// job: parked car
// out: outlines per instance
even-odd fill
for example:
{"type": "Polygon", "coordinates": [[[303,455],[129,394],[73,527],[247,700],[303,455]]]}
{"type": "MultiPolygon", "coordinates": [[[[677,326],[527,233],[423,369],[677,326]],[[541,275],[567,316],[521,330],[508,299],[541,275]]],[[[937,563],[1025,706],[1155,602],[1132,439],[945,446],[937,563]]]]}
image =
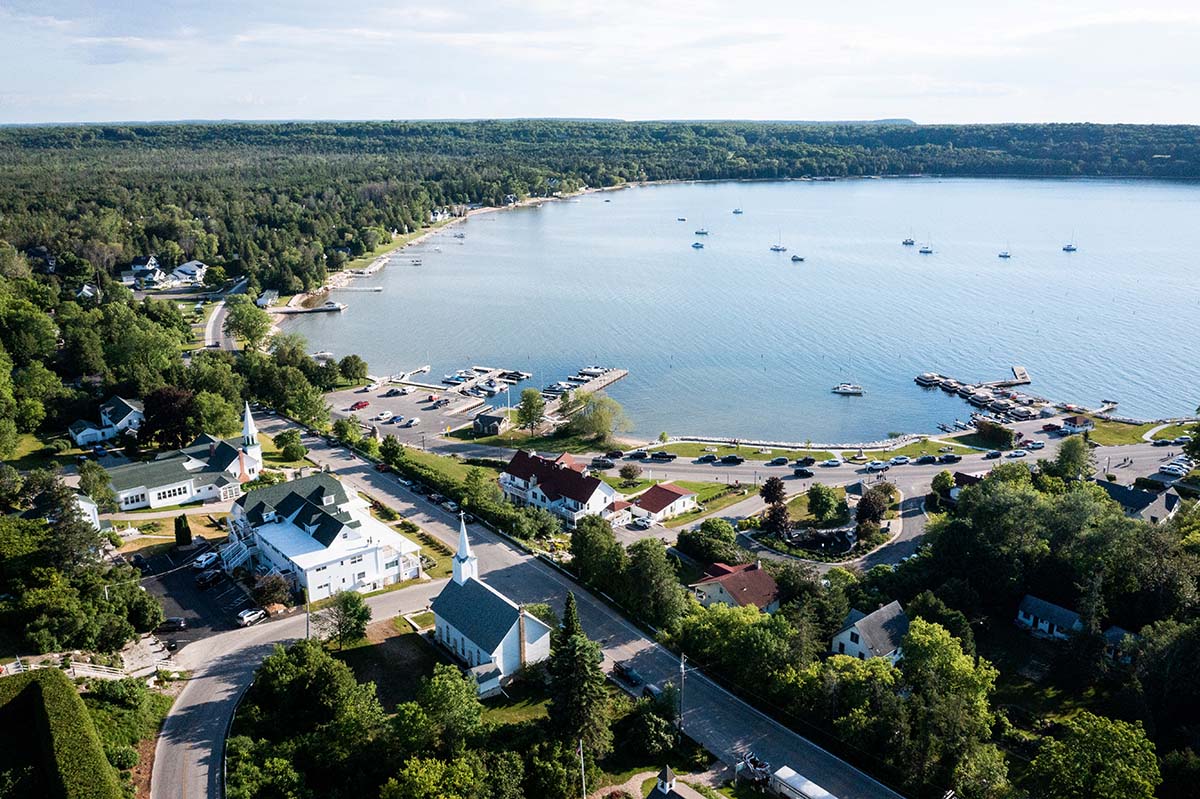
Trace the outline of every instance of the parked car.
{"type": "Polygon", "coordinates": [[[380,412],[376,417],[377,420],[383,423],[387,423],[393,416],[393,413],[385,410],[380,412]]]}
{"type": "Polygon", "coordinates": [[[644,684],[644,678],[632,667],[628,663],[619,662],[614,665],[613,672],[614,677],[622,681],[635,688],[644,684]]]}
{"type": "Polygon", "coordinates": [[[375,467],[376,470],[380,472],[387,472],[391,471],[391,467],[385,463],[378,463],[375,467]]]}
{"type": "Polygon", "coordinates": [[[1181,435],[1172,440],[1172,444],[1177,445],[1184,445],[1192,442],[1193,438],[1189,435],[1181,435]]]}
{"type": "Polygon", "coordinates": [[[141,553],[136,553],[130,559],[130,564],[144,573],[149,570],[149,562],[141,553]]]}
{"type": "Polygon", "coordinates": [[[195,578],[196,587],[202,590],[206,589],[219,582],[222,576],[221,570],[211,569],[200,573],[195,578]]]}
{"type": "Polygon", "coordinates": [[[1052,433],[1061,431],[1061,425],[1053,423],[1048,423],[1042,426],[1042,432],[1052,433]]]}
{"type": "Polygon", "coordinates": [[[922,465],[933,464],[937,462],[937,456],[929,454],[920,456],[916,459],[915,464],[922,465]]]}
{"type": "Polygon", "coordinates": [[[890,469],[890,464],[884,461],[874,460],[870,462],[866,466],[868,472],[882,472],[890,469]]]}
{"type": "Polygon", "coordinates": [[[662,697],[662,689],[655,684],[647,683],[643,688],[642,693],[642,697],[648,699],[657,700],[662,697]]]}
{"type": "Polygon", "coordinates": [[[810,469],[802,467],[798,467],[794,469],[793,474],[796,478],[810,478],[814,477],[814,472],[810,469]]]}
{"type": "Polygon", "coordinates": [[[355,411],[364,409],[370,405],[369,401],[365,400],[360,400],[350,405],[350,410],[355,411]]]}
{"type": "Polygon", "coordinates": [[[108,452],[105,446],[97,445],[92,448],[92,454],[97,458],[102,458],[107,456],[108,452]]]}
{"type": "Polygon", "coordinates": [[[820,465],[824,467],[837,467],[842,465],[842,462],[839,458],[835,457],[822,461],[820,465]]]}
{"type": "Polygon", "coordinates": [[[645,449],[639,449],[632,452],[627,456],[632,459],[643,459],[648,458],[649,454],[645,449]]]}
{"type": "Polygon", "coordinates": [[[1152,446],[1160,447],[1171,446],[1173,443],[1173,441],[1169,439],[1156,439],[1152,441],[1152,446]]]}
{"type": "Polygon", "coordinates": [[[609,459],[614,461],[622,459],[624,457],[624,453],[619,450],[613,450],[605,453],[605,457],[609,459]]]}
{"type": "Polygon", "coordinates": [[[892,466],[904,465],[909,464],[911,460],[908,456],[899,455],[891,458],[889,462],[892,466]]]}
{"type": "Polygon", "coordinates": [[[1045,442],[1037,440],[1028,441],[1027,448],[1031,450],[1042,450],[1045,446],[1045,442]]]}
{"type": "Polygon", "coordinates": [[[210,551],[202,554],[195,559],[192,564],[193,568],[199,571],[204,571],[209,569],[215,564],[219,557],[217,553],[210,551]]]}
{"type": "Polygon", "coordinates": [[[947,464],[957,463],[961,461],[962,457],[956,454],[950,453],[945,453],[938,460],[940,463],[947,464]]]}
{"type": "Polygon", "coordinates": [[[1023,449],[1017,449],[1010,452],[1008,456],[1010,458],[1022,458],[1027,456],[1028,452],[1023,449]]]}
{"type": "Polygon", "coordinates": [[[735,454],[728,454],[721,458],[721,463],[729,465],[739,465],[745,462],[745,457],[735,454]]]}
{"type": "Polygon", "coordinates": [[[638,516],[633,520],[632,525],[637,529],[648,530],[653,524],[652,520],[647,516],[638,516]]]}
{"type": "Polygon", "coordinates": [[[186,619],[182,617],[168,617],[156,628],[156,632],[169,632],[182,631],[187,629],[186,619]]]}
{"type": "Polygon", "coordinates": [[[606,469],[613,468],[615,465],[614,461],[606,457],[596,457],[591,460],[591,467],[599,469],[606,469]]]}
{"type": "Polygon", "coordinates": [[[1167,474],[1176,477],[1185,477],[1188,473],[1188,469],[1178,464],[1166,464],[1158,468],[1159,473],[1167,474]]]}
{"type": "Polygon", "coordinates": [[[246,627],[251,626],[267,618],[267,613],[260,608],[249,608],[242,611],[237,614],[237,623],[241,626],[246,627]]]}
{"type": "Polygon", "coordinates": [[[440,505],[447,511],[452,513],[456,513],[459,509],[459,505],[455,502],[451,500],[447,500],[440,505]]]}
{"type": "Polygon", "coordinates": [[[407,428],[411,428],[416,426],[421,420],[417,417],[410,417],[407,421],[403,426],[407,428]]]}
{"type": "Polygon", "coordinates": [[[713,453],[706,453],[701,455],[697,458],[697,462],[703,463],[707,463],[716,462],[718,459],[717,455],[713,453]]]}
{"type": "Polygon", "coordinates": [[[815,465],[817,462],[816,458],[811,456],[806,456],[795,460],[795,466],[802,467],[809,467],[815,465]]]}
{"type": "Polygon", "coordinates": [[[766,465],[771,466],[787,466],[789,462],[789,458],[782,456],[771,459],[766,465]]]}
{"type": "Polygon", "coordinates": [[[652,453],[651,459],[656,460],[669,462],[674,460],[678,457],[675,453],[659,450],[652,453]]]}
{"type": "Polygon", "coordinates": [[[464,513],[462,518],[465,524],[473,524],[477,522],[477,518],[473,514],[469,513],[464,513]]]}
{"type": "Polygon", "coordinates": [[[986,459],[996,459],[1001,457],[1002,453],[998,450],[990,450],[982,456],[986,459]]]}

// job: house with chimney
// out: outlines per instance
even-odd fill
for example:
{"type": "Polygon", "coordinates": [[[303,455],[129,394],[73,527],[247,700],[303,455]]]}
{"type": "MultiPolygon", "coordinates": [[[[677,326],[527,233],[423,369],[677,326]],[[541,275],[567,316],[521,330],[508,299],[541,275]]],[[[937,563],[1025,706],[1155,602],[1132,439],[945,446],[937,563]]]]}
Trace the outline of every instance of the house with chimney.
{"type": "Polygon", "coordinates": [[[844,621],[842,629],[832,638],[831,652],[861,659],[875,657],[886,657],[894,664],[902,657],[902,640],[908,632],[910,622],[898,601],[894,601],[868,614],[853,608],[844,621]]]}
{"type": "Polygon", "coordinates": [[[452,566],[452,578],[430,605],[435,619],[435,639],[465,665],[476,684],[479,695],[487,696],[498,692],[524,667],[549,658],[551,628],[496,589],[479,579],[477,558],[471,550],[464,519],[460,514],[460,531],[458,547],[452,566]]]}
{"type": "Polygon", "coordinates": [[[258,431],[247,403],[244,413],[242,437],[223,440],[203,433],[186,447],[159,455],[153,460],[122,465],[108,470],[119,508],[123,511],[145,508],[158,508],[200,501],[217,501],[235,499],[242,495],[242,485],[258,478],[263,468],[262,448],[258,441],[258,431]]]}
{"type": "Polygon", "coordinates": [[[737,607],[752,605],[767,613],[773,612],[779,608],[779,590],[775,580],[762,566],[761,561],[748,564],[730,565],[718,562],[711,565],[706,571],[705,577],[689,586],[703,608],[717,603],[737,607]]]}
{"type": "Polygon", "coordinates": [[[637,497],[631,510],[632,514],[636,517],[648,518],[651,522],[662,522],[674,517],[697,509],[698,505],[695,492],[669,482],[654,485],[637,497]]]}
{"type": "Polygon", "coordinates": [[[69,425],[68,433],[77,446],[84,447],[116,438],[127,430],[137,431],[144,419],[144,407],[140,401],[127,399],[114,395],[101,405],[99,411],[99,425],[87,420],[77,420],[69,425]]]}
{"type": "Polygon", "coordinates": [[[618,492],[603,481],[590,475],[587,466],[566,453],[552,460],[524,450],[516,452],[499,477],[499,484],[506,497],[515,504],[542,507],[557,515],[571,529],[586,515],[596,515],[605,518],[617,513],[618,492]]]}

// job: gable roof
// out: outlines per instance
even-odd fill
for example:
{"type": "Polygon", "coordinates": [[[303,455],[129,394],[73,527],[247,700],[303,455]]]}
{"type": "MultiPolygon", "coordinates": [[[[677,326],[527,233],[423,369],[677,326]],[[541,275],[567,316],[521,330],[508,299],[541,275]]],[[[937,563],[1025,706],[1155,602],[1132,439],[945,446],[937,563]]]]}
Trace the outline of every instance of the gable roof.
{"type": "Polygon", "coordinates": [[[1094,426],[1094,422],[1087,417],[1080,415],[1074,415],[1063,418],[1063,423],[1076,427],[1086,426],[1090,425],[1094,426]]]}
{"type": "MultiPolygon", "coordinates": [[[[478,647],[488,653],[494,653],[520,616],[520,607],[495,589],[479,580],[471,578],[460,584],[451,579],[430,605],[435,614],[446,621],[478,647]]],[[[530,614],[525,615],[525,625],[538,625],[549,630],[549,626],[530,614]]]]}
{"type": "Polygon", "coordinates": [[[898,601],[894,601],[868,614],[862,614],[858,611],[853,611],[847,617],[839,634],[853,627],[857,630],[864,644],[873,656],[886,656],[900,648],[903,637],[907,634],[909,627],[909,620],[898,601]],[[860,614],[860,618],[852,619],[856,614],[860,614]]]}
{"type": "MultiPolygon", "coordinates": [[[[324,508],[324,498],[331,495],[333,508],[344,504],[349,500],[343,485],[329,474],[318,473],[303,478],[257,489],[239,498],[235,504],[242,508],[251,524],[255,525],[262,524],[264,512],[274,510],[277,516],[289,516],[300,508],[301,503],[307,502],[318,508],[324,508]]],[[[298,518],[297,524],[303,524],[298,518]]]]}
{"type": "Polygon", "coordinates": [[[682,488],[672,483],[663,483],[653,486],[634,500],[639,507],[651,513],[657,513],[663,510],[680,498],[696,494],[695,492],[682,488]]]}
{"type": "Polygon", "coordinates": [[[102,404],[101,410],[109,419],[114,426],[118,424],[134,413],[142,413],[144,409],[142,402],[135,400],[128,400],[115,395],[102,404]]]}
{"type": "Polygon", "coordinates": [[[778,599],[779,592],[775,579],[757,562],[735,566],[720,563],[714,563],[707,576],[692,585],[720,584],[738,606],[753,605],[761,609],[768,607],[778,599]]]}
{"type": "Polygon", "coordinates": [[[1075,612],[1026,593],[1019,606],[1019,611],[1027,615],[1034,616],[1047,621],[1064,630],[1070,630],[1081,624],[1080,616],[1075,612]]]}
{"type": "Polygon", "coordinates": [[[584,468],[571,458],[562,456],[553,461],[519,449],[505,468],[506,473],[526,481],[534,480],[542,492],[552,501],[564,496],[583,505],[591,498],[602,483],[598,478],[584,475],[580,469],[584,468]]]}
{"type": "Polygon", "coordinates": [[[1104,480],[1094,480],[1096,484],[1106,491],[1109,497],[1122,506],[1127,515],[1144,518],[1148,515],[1157,517],[1161,520],[1172,514],[1183,500],[1173,488],[1160,493],[1144,490],[1104,480]]]}

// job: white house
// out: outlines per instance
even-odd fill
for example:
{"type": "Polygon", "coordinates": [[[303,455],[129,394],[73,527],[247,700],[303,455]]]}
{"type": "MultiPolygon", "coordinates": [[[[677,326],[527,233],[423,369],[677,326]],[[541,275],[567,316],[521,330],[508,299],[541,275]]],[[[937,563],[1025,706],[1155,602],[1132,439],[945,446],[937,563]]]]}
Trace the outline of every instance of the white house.
{"type": "Polygon", "coordinates": [[[565,454],[553,460],[541,457],[532,452],[517,451],[499,478],[500,487],[509,500],[519,505],[533,505],[547,509],[559,516],[568,526],[573,527],[585,515],[605,516],[617,499],[617,491],[603,481],[589,475],[586,467],[565,454]]]}
{"type": "Polygon", "coordinates": [[[220,553],[224,569],[231,571],[252,561],[269,572],[277,572],[291,581],[294,587],[305,590],[310,600],[322,599],[341,591],[368,592],[421,576],[419,546],[371,516],[368,504],[327,473],[318,474],[252,491],[236,500],[230,515],[231,537],[220,553]]]}
{"type": "Polygon", "coordinates": [[[458,549],[454,559],[452,579],[432,602],[431,609],[435,618],[435,638],[468,666],[482,696],[494,693],[524,666],[549,658],[551,628],[479,578],[477,560],[471,551],[464,521],[460,517],[460,535],[458,549]]]}
{"type": "Polygon", "coordinates": [[[773,612],[779,608],[779,591],[776,582],[769,572],[762,568],[761,562],[731,566],[723,563],[715,563],[707,570],[704,578],[689,586],[702,606],[707,607],[713,604],[723,604],[733,606],[753,605],[765,612],[773,612]]]}
{"type": "Polygon", "coordinates": [[[241,485],[257,478],[262,470],[262,451],[257,438],[257,430],[247,403],[244,413],[243,433],[240,439],[221,440],[206,434],[201,435],[186,448],[163,454],[151,461],[126,464],[108,470],[120,510],[155,508],[197,501],[234,499],[242,494],[241,485]]]}
{"type": "Polygon", "coordinates": [[[843,654],[861,659],[873,657],[885,657],[895,664],[902,656],[901,644],[909,628],[909,620],[898,601],[894,601],[868,614],[852,609],[844,621],[842,629],[832,638],[831,651],[836,654],[843,654]]]}
{"type": "Polygon", "coordinates": [[[1020,626],[1027,628],[1036,635],[1042,635],[1057,639],[1068,639],[1070,635],[1083,629],[1081,617],[1075,612],[1028,594],[1021,600],[1015,621],[1020,626]]]}
{"type": "Polygon", "coordinates": [[[695,492],[683,488],[672,483],[661,483],[652,487],[637,497],[631,510],[634,516],[648,517],[654,522],[660,522],[696,509],[697,505],[695,492]]]}
{"type": "Polygon", "coordinates": [[[89,283],[84,283],[76,293],[76,300],[87,301],[97,298],[99,295],[99,290],[97,286],[89,283]]]}
{"type": "Polygon", "coordinates": [[[1160,492],[1148,491],[1104,480],[1097,479],[1093,481],[1104,490],[1116,502],[1121,506],[1126,515],[1157,525],[1169,520],[1176,514],[1183,504],[1182,498],[1173,487],[1160,492]]]}
{"type": "Polygon", "coordinates": [[[1066,417],[1062,420],[1062,432],[1065,434],[1077,434],[1091,431],[1095,429],[1095,424],[1093,420],[1087,417],[1080,415],[1075,415],[1066,417]]]}
{"type": "MultiPolygon", "coordinates": [[[[83,520],[89,524],[93,530],[98,531],[102,529],[98,506],[91,497],[79,491],[73,491],[74,503],[83,520]]],[[[30,509],[21,514],[22,518],[35,519],[45,519],[52,522],[54,510],[47,495],[43,493],[34,498],[30,509]]]]}
{"type": "Polygon", "coordinates": [[[198,260],[192,260],[176,267],[171,274],[174,279],[182,283],[198,284],[202,284],[209,266],[198,260]]]}
{"type": "Polygon", "coordinates": [[[144,420],[143,404],[137,400],[128,400],[114,395],[100,407],[100,422],[99,426],[85,420],[77,420],[68,427],[69,434],[78,447],[88,446],[117,437],[127,430],[136,431],[144,420]]]}
{"type": "Polygon", "coordinates": [[[279,291],[272,289],[267,289],[262,292],[254,303],[260,308],[268,308],[275,304],[278,300],[279,296],[279,291]]]}

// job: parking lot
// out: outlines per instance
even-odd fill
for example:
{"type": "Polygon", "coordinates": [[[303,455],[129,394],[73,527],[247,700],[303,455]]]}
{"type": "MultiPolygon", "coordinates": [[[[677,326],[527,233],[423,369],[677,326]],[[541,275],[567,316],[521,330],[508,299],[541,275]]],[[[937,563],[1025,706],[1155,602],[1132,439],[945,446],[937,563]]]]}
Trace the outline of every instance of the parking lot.
{"type": "Polygon", "coordinates": [[[405,385],[387,384],[372,392],[362,388],[329,393],[326,398],[332,405],[331,413],[334,419],[354,415],[367,426],[378,424],[383,433],[393,435],[403,443],[420,445],[422,434],[432,436],[448,428],[457,427],[470,420],[472,413],[486,405],[480,399],[442,390],[410,386],[411,394],[386,396],[391,391],[405,388],[405,385]],[[392,417],[385,422],[378,419],[381,412],[388,412],[392,417]],[[369,403],[365,408],[353,409],[354,404],[365,401],[369,403]],[[419,423],[409,426],[410,419],[419,418],[419,423]],[[436,407],[437,403],[447,401],[446,405],[436,407]]]}
{"type": "Polygon", "coordinates": [[[186,619],[187,629],[158,634],[164,640],[174,640],[181,646],[217,632],[237,628],[236,613],[253,606],[253,599],[241,585],[227,576],[223,576],[211,587],[203,590],[196,585],[195,578],[200,573],[191,563],[204,552],[213,551],[210,546],[198,546],[186,553],[173,549],[148,557],[147,576],[143,578],[142,585],[162,603],[165,618],[180,617],[186,619]]]}

